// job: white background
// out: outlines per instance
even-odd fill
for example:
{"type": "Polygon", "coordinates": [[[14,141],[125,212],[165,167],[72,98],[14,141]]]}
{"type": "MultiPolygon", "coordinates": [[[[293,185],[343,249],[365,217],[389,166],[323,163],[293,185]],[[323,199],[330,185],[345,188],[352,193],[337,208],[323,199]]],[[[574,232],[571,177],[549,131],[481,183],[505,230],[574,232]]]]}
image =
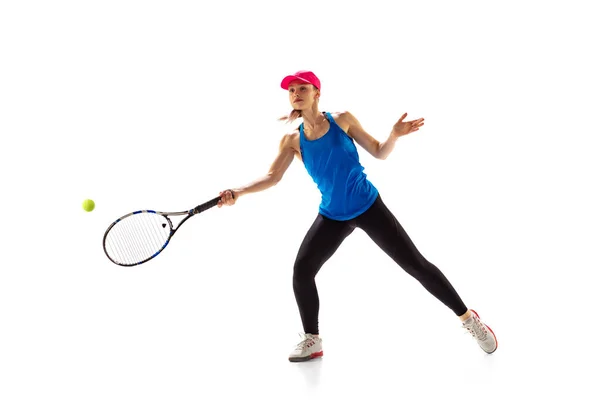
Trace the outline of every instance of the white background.
{"type": "Polygon", "coordinates": [[[209,399],[259,397],[264,399],[337,398],[456,398],[470,395],[496,399],[556,396],[562,398],[597,398],[597,349],[598,207],[599,64],[597,57],[598,22],[590,2],[483,2],[279,1],[125,1],[4,1],[0,7],[0,94],[2,249],[0,284],[0,399],[209,399]],[[312,69],[322,80],[321,110],[350,110],[373,136],[383,141],[400,114],[426,119],[422,130],[400,140],[390,158],[381,162],[358,149],[367,175],[425,256],[444,272],[465,300],[495,330],[501,346],[488,357],[462,329],[457,318],[357,230],[318,274],[324,359],[295,365],[286,361],[302,330],[291,287],[292,267],[298,246],[317,212],[320,195],[299,161],[294,161],[281,183],[268,191],[242,198],[234,207],[209,210],[186,223],[160,258],[135,268],[118,267],[107,260],[100,244],[106,227],[119,216],[137,209],[183,211],[216,196],[220,190],[244,184],[263,175],[275,157],[281,135],[294,127],[275,121],[291,107],[279,84],[283,76],[300,69],[312,69]],[[96,200],[96,210],[87,214],[80,206],[85,197],[96,200]]]}

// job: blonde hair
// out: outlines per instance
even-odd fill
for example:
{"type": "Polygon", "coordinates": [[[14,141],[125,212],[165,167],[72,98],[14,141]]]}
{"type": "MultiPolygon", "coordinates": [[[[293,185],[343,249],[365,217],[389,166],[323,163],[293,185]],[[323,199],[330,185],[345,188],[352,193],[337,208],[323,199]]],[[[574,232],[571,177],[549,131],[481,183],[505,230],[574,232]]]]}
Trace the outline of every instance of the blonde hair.
{"type": "Polygon", "coordinates": [[[295,120],[302,117],[302,112],[303,111],[294,109],[288,114],[277,119],[280,121],[284,121],[287,123],[291,123],[295,120]]]}

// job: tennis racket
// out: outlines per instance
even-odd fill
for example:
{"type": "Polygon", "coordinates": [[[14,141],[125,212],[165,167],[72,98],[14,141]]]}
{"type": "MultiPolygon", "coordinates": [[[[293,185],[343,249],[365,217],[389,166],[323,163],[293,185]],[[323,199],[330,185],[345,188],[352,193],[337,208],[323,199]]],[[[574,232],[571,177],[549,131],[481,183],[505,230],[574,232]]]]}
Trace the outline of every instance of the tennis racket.
{"type": "Polygon", "coordinates": [[[108,227],[103,238],[103,245],[104,251],[109,260],[120,266],[131,267],[147,262],[159,255],[167,246],[175,233],[181,226],[188,219],[217,205],[221,197],[219,196],[187,211],[173,212],[163,212],[151,210],[141,210],[132,212],[119,218],[108,227]],[[185,216],[176,226],[171,219],[174,216],[185,216]]]}

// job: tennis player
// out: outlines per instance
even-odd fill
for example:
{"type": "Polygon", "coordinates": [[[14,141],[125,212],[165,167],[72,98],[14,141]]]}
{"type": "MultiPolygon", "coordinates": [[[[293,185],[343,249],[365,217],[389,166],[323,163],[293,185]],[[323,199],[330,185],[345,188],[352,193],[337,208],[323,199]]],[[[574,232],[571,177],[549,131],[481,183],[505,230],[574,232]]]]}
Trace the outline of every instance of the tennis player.
{"type": "Polygon", "coordinates": [[[357,228],[361,229],[393,260],[428,291],[451,310],[484,351],[491,354],[497,349],[497,340],[492,330],[483,323],[475,311],[468,308],[443,273],[422,255],[385,203],[374,184],[367,178],[357,152],[356,143],[377,159],[386,159],[391,153],[400,137],[416,132],[424,125],[424,119],[406,120],[407,114],[403,114],[393,126],[387,138],[382,143],[365,131],[356,117],[349,112],[323,112],[318,109],[322,83],[313,72],[304,70],[284,77],[280,86],[288,91],[292,112],[281,119],[291,122],[301,117],[302,123],[293,131],[282,136],[279,147],[279,152],[266,175],[241,187],[222,191],[218,207],[234,205],[240,197],[268,189],[279,182],[295,157],[301,161],[321,193],[321,201],[317,215],[299,247],[293,270],[293,288],[304,332],[301,341],[288,357],[290,361],[306,361],[324,355],[318,325],[319,299],[315,278],[321,267],[333,255],[344,240],[357,228]]]}

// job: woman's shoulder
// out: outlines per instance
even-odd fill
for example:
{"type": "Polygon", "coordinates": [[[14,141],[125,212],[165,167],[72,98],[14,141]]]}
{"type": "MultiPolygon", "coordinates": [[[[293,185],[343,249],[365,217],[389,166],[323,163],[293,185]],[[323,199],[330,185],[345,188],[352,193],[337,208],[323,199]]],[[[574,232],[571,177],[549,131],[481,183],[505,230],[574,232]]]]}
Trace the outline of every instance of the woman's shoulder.
{"type": "Polygon", "coordinates": [[[299,139],[300,135],[299,128],[295,128],[294,130],[284,133],[282,137],[280,142],[281,146],[286,147],[290,147],[296,151],[299,151],[300,144],[299,143],[299,139]]]}
{"type": "Polygon", "coordinates": [[[299,127],[297,127],[292,130],[287,132],[283,134],[283,139],[290,140],[294,140],[299,138],[300,131],[299,127]]]}
{"type": "Polygon", "coordinates": [[[347,110],[343,110],[345,111],[335,111],[329,112],[333,119],[343,130],[347,132],[351,121],[353,117],[351,113],[347,110]]]}
{"type": "Polygon", "coordinates": [[[347,110],[342,110],[344,111],[330,111],[328,112],[336,122],[336,123],[350,121],[353,117],[352,113],[351,112],[347,110]]]}

